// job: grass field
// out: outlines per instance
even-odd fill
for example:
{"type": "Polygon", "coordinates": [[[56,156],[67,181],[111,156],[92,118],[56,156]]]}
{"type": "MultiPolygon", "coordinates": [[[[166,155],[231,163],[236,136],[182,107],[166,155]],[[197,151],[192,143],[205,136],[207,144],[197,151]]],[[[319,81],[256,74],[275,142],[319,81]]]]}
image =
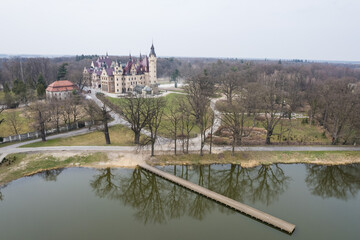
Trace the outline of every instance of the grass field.
{"type": "MultiPolygon", "coordinates": [[[[21,147],[35,147],[58,146],[106,146],[104,134],[102,131],[98,131],[90,133],[81,135],[67,138],[62,138],[52,139],[45,142],[39,142],[28,144],[21,147]]],[[[110,139],[111,141],[111,146],[133,146],[134,136],[133,132],[128,128],[124,126],[120,125],[116,125],[109,128],[110,139]]]]}
{"type": "Polygon", "coordinates": [[[357,163],[360,162],[360,151],[300,151],[288,152],[284,151],[258,152],[252,152],[249,151],[245,152],[236,152],[233,157],[230,152],[225,152],[217,154],[207,154],[202,157],[198,154],[176,155],[161,155],[157,156],[151,160],[151,164],[159,165],[186,164],[240,164],[244,167],[251,167],[263,164],[286,163],[302,163],[325,164],[332,165],[357,163]]]}
{"type": "Polygon", "coordinates": [[[46,170],[62,168],[74,166],[82,166],[96,162],[103,162],[108,160],[107,154],[103,153],[98,153],[77,155],[68,157],[64,156],[63,157],[50,155],[46,154],[32,154],[18,153],[16,154],[12,154],[7,156],[10,162],[11,163],[7,162],[1,165],[0,166],[0,186],[9,182],[16,179],[26,176],[34,174],[38,172],[46,170]]]}
{"type": "Polygon", "coordinates": [[[26,108],[18,108],[16,109],[8,109],[3,111],[1,115],[5,118],[4,122],[0,125],[0,136],[5,137],[12,135],[15,135],[15,131],[10,121],[10,118],[15,117],[17,129],[19,134],[21,134],[29,132],[34,131],[31,121],[29,121],[29,118],[25,109],[26,108]]]}

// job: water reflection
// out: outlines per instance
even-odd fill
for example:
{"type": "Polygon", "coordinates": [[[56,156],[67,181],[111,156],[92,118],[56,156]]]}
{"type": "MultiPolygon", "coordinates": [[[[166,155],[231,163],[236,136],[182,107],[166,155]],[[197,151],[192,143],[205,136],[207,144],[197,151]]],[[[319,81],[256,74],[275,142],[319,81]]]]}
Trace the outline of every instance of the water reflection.
{"type": "Polygon", "coordinates": [[[353,165],[341,165],[335,166],[313,165],[306,165],[307,175],[305,181],[312,194],[320,196],[323,198],[327,198],[332,197],[344,200],[347,200],[351,197],[355,197],[358,192],[360,188],[360,164],[355,164],[353,165]]]}
{"type": "Polygon", "coordinates": [[[56,181],[58,176],[64,169],[53,169],[51,170],[47,170],[43,171],[38,174],[40,176],[46,181],[56,181]]]}
{"type": "MultiPolygon", "coordinates": [[[[179,218],[185,215],[190,216],[195,219],[201,220],[215,208],[219,208],[221,212],[233,213],[235,212],[218,204],[202,196],[191,192],[184,188],[166,181],[143,169],[137,168],[131,174],[117,173],[112,173],[111,169],[99,170],[92,180],[90,184],[97,196],[104,198],[117,199],[137,210],[135,215],[137,219],[145,224],[150,223],[164,223],[169,219],[179,218]]],[[[262,166],[250,169],[242,168],[238,165],[225,165],[220,167],[215,165],[201,165],[197,166],[176,166],[166,167],[165,171],[196,183],[201,186],[208,188],[214,191],[227,196],[238,201],[249,200],[253,202],[260,201],[268,205],[278,198],[278,196],[284,192],[288,185],[291,178],[285,175],[284,171],[278,165],[266,166],[262,166]]]]}
{"type": "Polygon", "coordinates": [[[98,174],[93,177],[95,178],[91,181],[90,186],[94,189],[96,195],[100,197],[101,198],[107,197],[111,199],[115,199],[119,198],[119,194],[120,186],[115,184],[120,181],[118,181],[119,176],[112,174],[112,169],[109,168],[105,169],[98,170],[98,174]]]}

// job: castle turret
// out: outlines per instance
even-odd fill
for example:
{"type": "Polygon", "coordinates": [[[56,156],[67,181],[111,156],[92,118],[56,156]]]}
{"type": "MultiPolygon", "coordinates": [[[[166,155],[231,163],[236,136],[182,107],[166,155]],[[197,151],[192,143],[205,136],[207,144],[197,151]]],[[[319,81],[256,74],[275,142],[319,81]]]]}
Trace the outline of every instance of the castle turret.
{"type": "Polygon", "coordinates": [[[150,85],[158,83],[157,82],[157,77],[156,68],[157,60],[156,55],[153,44],[152,43],[151,50],[149,56],[149,83],[150,85]]]}

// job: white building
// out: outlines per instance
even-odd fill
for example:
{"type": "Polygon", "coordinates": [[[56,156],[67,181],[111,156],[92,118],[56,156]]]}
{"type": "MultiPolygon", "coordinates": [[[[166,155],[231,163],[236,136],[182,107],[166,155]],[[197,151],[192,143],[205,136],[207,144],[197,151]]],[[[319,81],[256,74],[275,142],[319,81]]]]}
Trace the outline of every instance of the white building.
{"type": "Polygon", "coordinates": [[[66,80],[62,80],[60,81],[56,81],[49,85],[46,89],[46,98],[49,99],[55,98],[59,100],[63,100],[69,97],[70,97],[73,92],[73,91],[79,89],[70,81],[66,80]]]}

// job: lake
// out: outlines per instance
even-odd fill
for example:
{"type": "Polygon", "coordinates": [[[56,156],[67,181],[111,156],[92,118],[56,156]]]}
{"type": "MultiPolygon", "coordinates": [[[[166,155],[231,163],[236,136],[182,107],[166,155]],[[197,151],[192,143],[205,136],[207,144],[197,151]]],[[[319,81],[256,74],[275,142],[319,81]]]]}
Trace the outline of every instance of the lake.
{"type": "Polygon", "coordinates": [[[169,182],[141,169],[94,169],[76,168],[46,171],[35,175],[17,180],[0,189],[0,239],[142,239],[311,239],[359,239],[360,235],[359,221],[360,217],[360,164],[337,166],[306,165],[302,164],[260,166],[253,168],[242,168],[238,165],[175,166],[157,167],[160,169],[169,172],[258,209],[296,225],[295,233],[289,235],[208,199],[169,182]]]}

